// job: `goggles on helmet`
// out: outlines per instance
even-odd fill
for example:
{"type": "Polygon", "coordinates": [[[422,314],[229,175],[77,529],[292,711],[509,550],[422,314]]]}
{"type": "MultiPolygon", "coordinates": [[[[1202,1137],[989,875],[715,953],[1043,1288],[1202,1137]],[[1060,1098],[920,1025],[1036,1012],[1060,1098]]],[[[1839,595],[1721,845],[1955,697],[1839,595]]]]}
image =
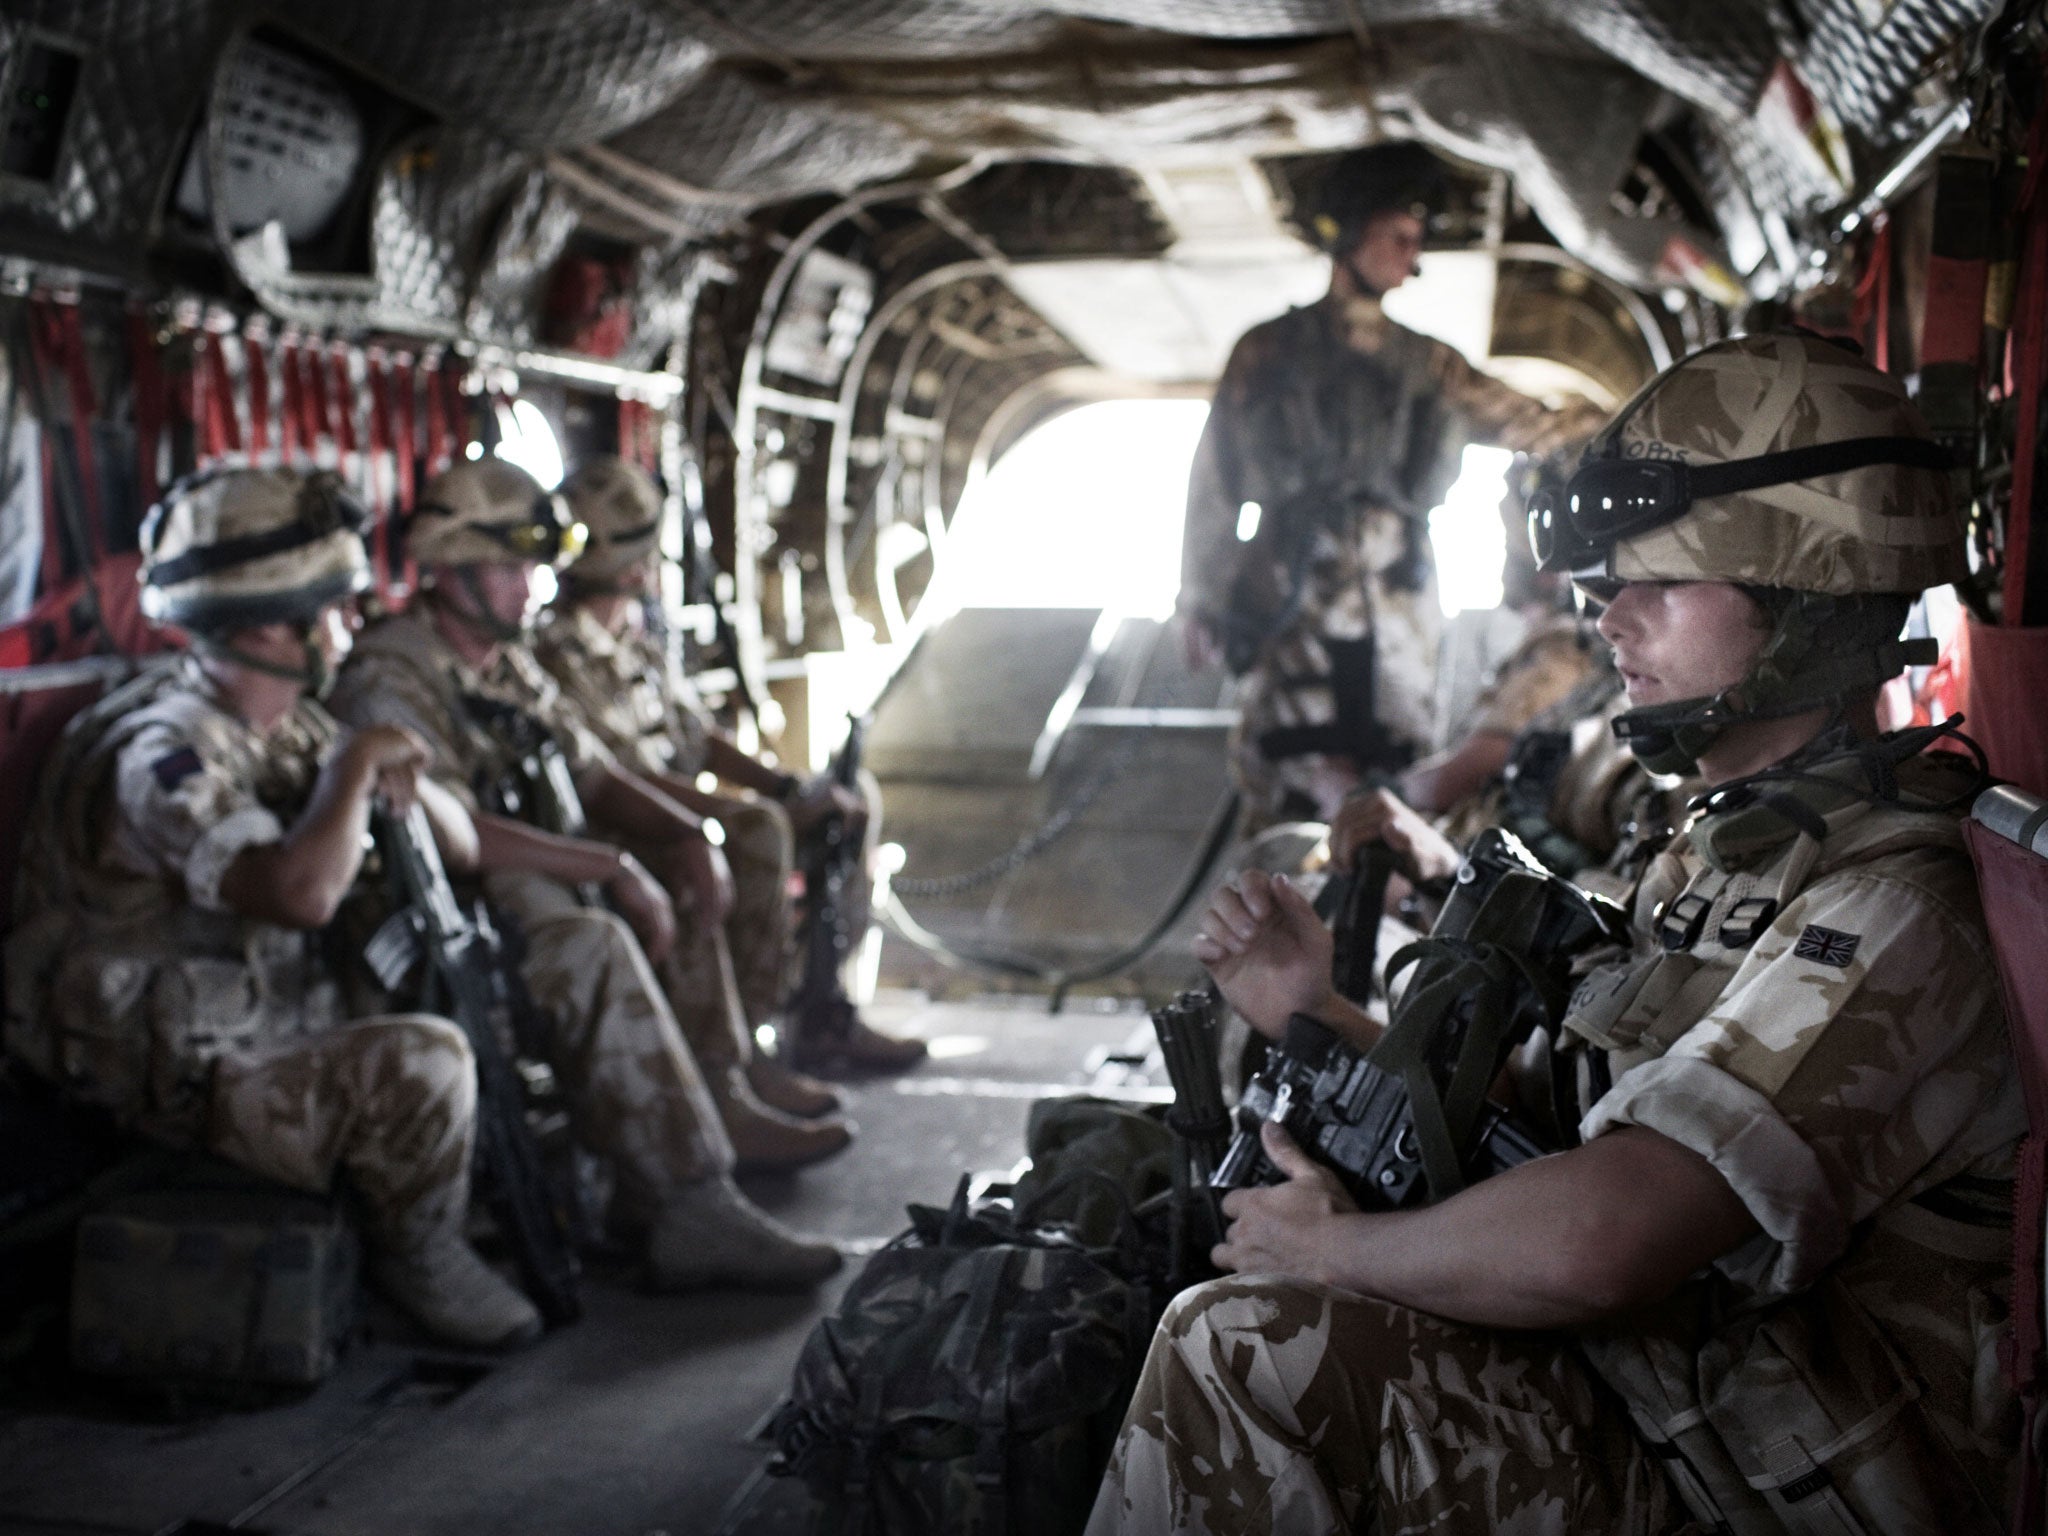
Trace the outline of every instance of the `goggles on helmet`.
{"type": "Polygon", "coordinates": [[[530,520],[508,523],[471,525],[474,529],[519,558],[544,563],[573,559],[582,553],[590,535],[587,525],[571,516],[556,496],[544,495],[535,502],[530,520]]]}
{"type": "Polygon", "coordinates": [[[1529,504],[1529,535],[1538,568],[1546,572],[1573,571],[1604,560],[1614,544],[1675,521],[1697,501],[1884,464],[1947,471],[1954,461],[1939,444],[1918,437],[1888,436],[1846,439],[1711,465],[1690,465],[1679,460],[1606,457],[1585,461],[1562,487],[1540,489],[1529,504]]]}

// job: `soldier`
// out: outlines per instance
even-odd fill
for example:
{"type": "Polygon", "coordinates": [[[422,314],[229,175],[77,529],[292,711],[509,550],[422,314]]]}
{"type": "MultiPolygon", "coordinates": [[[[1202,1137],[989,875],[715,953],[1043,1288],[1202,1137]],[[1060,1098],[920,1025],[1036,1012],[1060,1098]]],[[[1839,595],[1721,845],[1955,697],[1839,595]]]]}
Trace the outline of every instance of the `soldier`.
{"type": "MultiPolygon", "coordinates": [[[[1899,384],[1836,346],[1796,333],[1742,338],[1699,352],[1653,380],[1594,442],[1562,501],[1538,512],[1539,551],[1598,599],[1631,704],[1616,728],[1653,770],[1697,768],[1714,788],[1685,836],[1657,857],[1636,890],[1636,953],[1590,971],[1565,1012],[1552,1082],[1577,1085],[1579,1143],[1419,1210],[1365,1215],[1282,1135],[1267,1133],[1287,1182],[1227,1197],[1232,1223],[1215,1259],[1237,1275],[1182,1295],[1161,1324],[1090,1532],[1378,1530],[1675,1531],[1910,1533],[2002,1531],[2018,1424],[1996,1360],[2009,1255],[2012,1151],[2025,1120],[1972,875],[1954,817],[1985,779],[1956,754],[1923,752],[1947,726],[1876,736],[1875,691],[1909,659],[1899,635],[1913,592],[1965,574],[1964,538],[1935,449],[1899,384]]],[[[1370,1040],[1372,1025],[1328,995],[1328,942],[1295,892],[1251,877],[1212,906],[1196,949],[1238,1008],[1271,1034],[1300,1009],[1370,1040]]]]}
{"type": "Polygon", "coordinates": [[[422,1014],[349,1018],[320,936],[357,875],[372,798],[424,806],[452,865],[474,862],[475,840],[459,807],[422,776],[427,750],[411,733],[385,725],[345,734],[317,702],[350,640],[345,608],[369,581],[357,509],[332,475],[243,470],[192,478],[173,488],[142,528],[144,613],[190,633],[192,653],[147,673],[74,720],[46,770],[24,853],[22,922],[8,942],[8,1048],[78,1100],[107,1108],[121,1125],[177,1147],[202,1148],[284,1184],[324,1191],[339,1171],[362,1201],[373,1277],[398,1305],[438,1338],[473,1347],[513,1346],[540,1333],[536,1310],[479,1259],[464,1238],[476,1087],[469,1045],[453,1023],[422,1014]]]}
{"type": "MultiPolygon", "coordinates": [[[[529,590],[538,549],[550,539],[561,507],[523,469],[488,459],[457,465],[429,486],[414,525],[413,552],[426,571],[421,612],[372,628],[338,699],[338,711],[413,723],[481,790],[501,784],[517,751],[504,733],[522,710],[546,726],[565,750],[565,762],[597,833],[628,848],[628,870],[652,872],[655,889],[612,881],[605,892],[635,926],[744,1169],[789,1171],[837,1153],[849,1143],[852,1129],[841,1119],[809,1121],[765,1104],[747,1080],[744,1050],[750,1045],[721,925],[734,900],[731,870],[698,816],[616,758],[532,656],[529,590]],[[460,730],[443,718],[451,709],[465,712],[460,730]],[[507,618],[490,618],[491,602],[502,604],[507,618]]],[[[493,899],[527,923],[540,921],[577,900],[554,871],[507,867],[490,878],[493,899]]]]}
{"type": "MultiPolygon", "coordinates": [[[[589,531],[588,544],[563,575],[562,600],[543,616],[535,652],[584,721],[622,762],[684,805],[721,823],[736,893],[724,930],[744,1010],[737,1046],[753,1089],[774,1106],[800,1114],[818,1114],[837,1101],[822,1084],[795,1075],[753,1048],[753,1031],[775,1020],[784,1006],[789,964],[790,906],[787,894],[795,839],[819,832],[827,817],[840,817],[869,853],[878,835],[879,785],[864,773],[858,795],[824,777],[806,781],[742,751],[715,723],[669,649],[645,623],[647,599],[657,591],[661,498],[647,472],[615,455],[589,459],[563,482],[562,493],[589,531]],[[695,782],[703,771],[744,793],[704,793],[695,782]]],[[[924,1041],[890,1036],[846,1010],[831,1018],[788,1021],[784,1036],[821,1065],[876,1071],[905,1069],[925,1056],[924,1041]]],[[[868,923],[870,889],[864,856],[848,886],[842,922],[856,942],[868,923]]]]}
{"type": "Polygon", "coordinates": [[[1454,349],[1390,321],[1381,300],[1412,273],[1430,214],[1443,196],[1443,166],[1419,144],[1384,144],[1360,151],[1334,168],[1308,229],[1335,260],[1325,299],[1260,325],[1239,340],[1224,370],[1191,471],[1179,602],[1192,666],[1223,660],[1242,677],[1232,766],[1254,817],[1265,823],[1301,813],[1322,820],[1367,775],[1397,771],[1431,746],[1441,617],[1425,518],[1454,480],[1467,438],[1541,453],[1591,432],[1600,418],[1584,401],[1557,415],[1468,365],[1454,349]]]}
{"type": "MultiPolygon", "coordinates": [[[[622,1231],[647,1235],[652,1282],[662,1290],[721,1283],[808,1284],[836,1270],[841,1257],[829,1243],[797,1237],[756,1209],[730,1180],[736,1153],[718,1107],[650,968],[676,943],[675,911],[667,893],[636,857],[608,843],[554,833],[484,807],[486,797],[505,789],[524,747],[522,712],[494,669],[525,629],[538,562],[556,558],[571,526],[559,504],[514,466],[489,459],[451,469],[429,486],[410,536],[426,585],[412,610],[367,628],[342,672],[332,707],[353,725],[400,725],[427,744],[432,772],[474,818],[484,894],[517,921],[526,945],[523,977],[556,1034],[553,1066],[570,1097],[579,1140],[610,1159],[618,1183],[610,1217],[622,1231]],[[576,887],[600,891],[622,915],[585,902],[576,887]]],[[[619,821],[634,818],[670,864],[672,881],[690,881],[704,905],[715,903],[725,872],[694,818],[610,768],[603,749],[554,708],[550,688],[537,698],[550,726],[569,739],[583,782],[619,821]]],[[[803,1127],[831,1138],[828,1152],[845,1143],[844,1127],[803,1127]]],[[[545,786],[520,784],[518,794],[539,794],[545,786]]]]}

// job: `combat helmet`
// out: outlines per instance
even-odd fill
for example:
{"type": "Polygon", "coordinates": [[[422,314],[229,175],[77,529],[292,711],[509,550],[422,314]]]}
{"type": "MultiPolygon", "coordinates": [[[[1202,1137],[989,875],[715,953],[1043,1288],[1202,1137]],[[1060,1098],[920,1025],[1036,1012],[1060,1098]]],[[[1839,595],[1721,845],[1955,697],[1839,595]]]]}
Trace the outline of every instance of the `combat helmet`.
{"type": "Polygon", "coordinates": [[[1532,501],[1529,532],[1540,569],[1570,572],[1582,591],[1603,600],[1628,582],[1726,581],[1743,587],[1771,617],[1771,635],[1748,676],[1720,695],[1632,709],[1617,719],[1615,731],[1654,772],[1687,772],[1728,724],[1834,707],[1933,657],[1933,642],[1898,638],[1915,594],[1968,575],[1964,530],[1950,489],[1948,454],[1934,441],[1900,383],[1842,345],[1805,331],[1736,337],[1694,353],[1650,380],[1594,439],[1566,486],[1532,501]]]}
{"type": "Polygon", "coordinates": [[[618,581],[628,571],[657,557],[663,504],[659,487],[643,468],[616,455],[604,454],[585,460],[564,480],[560,491],[571,512],[589,531],[584,548],[565,574],[565,585],[575,591],[594,594],[619,590],[618,581]]]}
{"type": "Polygon", "coordinates": [[[1303,235],[1325,252],[1337,254],[1349,249],[1375,214],[1396,210],[1412,213],[1425,222],[1443,206],[1449,183],[1443,162],[1424,145],[1410,141],[1395,141],[1373,145],[1344,155],[1297,205],[1296,222],[1303,235]]]}
{"type": "Polygon", "coordinates": [[[366,590],[372,578],[360,531],[368,524],[368,513],[330,470],[303,474],[281,469],[208,469],[175,482],[147,515],[138,534],[142,556],[140,608],[149,620],[186,629],[197,647],[223,654],[252,669],[302,682],[318,694],[329,684],[329,668],[312,631],[325,607],[366,590]],[[235,649],[226,639],[235,632],[277,622],[300,627],[308,656],[305,671],[281,668],[235,649]]]}
{"type": "Polygon", "coordinates": [[[558,568],[581,553],[587,532],[558,495],[547,491],[527,471],[503,459],[488,457],[458,463],[434,478],[425,488],[408,524],[407,546],[411,557],[428,570],[427,585],[436,587],[442,579],[433,568],[453,569],[455,581],[469,592],[475,611],[463,617],[499,640],[515,640],[525,632],[523,624],[509,624],[495,618],[474,573],[477,565],[532,563],[558,568]]]}

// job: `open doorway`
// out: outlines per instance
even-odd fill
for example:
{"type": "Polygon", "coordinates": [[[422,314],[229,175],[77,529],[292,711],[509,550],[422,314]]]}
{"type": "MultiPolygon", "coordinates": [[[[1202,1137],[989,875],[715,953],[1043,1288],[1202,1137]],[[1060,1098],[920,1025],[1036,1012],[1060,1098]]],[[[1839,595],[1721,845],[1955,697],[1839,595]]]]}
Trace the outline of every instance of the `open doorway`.
{"type": "Polygon", "coordinates": [[[966,492],[949,530],[947,556],[938,584],[927,598],[937,617],[968,608],[1085,608],[1162,620],[1171,614],[1180,583],[1180,555],[1189,465],[1209,409],[1205,401],[1182,399],[1131,399],[1094,402],[1063,413],[1027,434],[966,492]]]}

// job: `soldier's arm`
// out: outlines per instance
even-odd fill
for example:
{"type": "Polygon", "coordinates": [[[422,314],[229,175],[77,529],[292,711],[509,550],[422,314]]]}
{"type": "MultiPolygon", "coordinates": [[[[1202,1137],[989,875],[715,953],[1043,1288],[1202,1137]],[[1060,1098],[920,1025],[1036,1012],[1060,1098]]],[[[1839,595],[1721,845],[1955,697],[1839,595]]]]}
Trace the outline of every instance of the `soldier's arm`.
{"type": "Polygon", "coordinates": [[[394,726],[374,726],[354,733],[324,764],[306,809],[278,841],[245,848],[229,865],[220,883],[221,903],[241,916],[305,930],[327,925],[360,869],[372,800],[381,792],[393,799],[409,799],[427,762],[427,748],[414,734],[394,726]]]}
{"type": "Polygon", "coordinates": [[[1214,1256],[1225,1269],[1298,1275],[1475,1325],[1523,1329],[1567,1328],[1610,1317],[1669,1294],[1690,1274],[1752,1238],[1760,1227],[1743,1200],[1705,1157],[1656,1132],[1632,1126],[1496,1176],[1436,1205],[1408,1211],[1366,1214],[1353,1209],[1331,1175],[1276,1133],[1267,1145],[1289,1182],[1267,1189],[1236,1191],[1224,1201],[1233,1226],[1214,1256]]]}
{"type": "Polygon", "coordinates": [[[519,821],[486,812],[474,816],[479,869],[485,872],[537,874],[570,886],[593,884],[603,887],[634,930],[651,960],[659,961],[675,940],[675,910],[660,885],[632,855],[610,843],[549,833],[519,821]]]}
{"type": "Polygon", "coordinates": [[[435,780],[423,776],[417,781],[416,790],[419,803],[426,816],[445,867],[453,874],[464,875],[476,873],[480,866],[478,830],[469,810],[457,797],[435,780]]]}
{"type": "Polygon", "coordinates": [[[1467,362],[1456,350],[1444,345],[1436,354],[1435,369],[1439,391],[1468,421],[1476,440],[1540,456],[1581,442],[1605,424],[1608,413],[1584,398],[1573,396],[1556,410],[1515,390],[1467,362]]]}

